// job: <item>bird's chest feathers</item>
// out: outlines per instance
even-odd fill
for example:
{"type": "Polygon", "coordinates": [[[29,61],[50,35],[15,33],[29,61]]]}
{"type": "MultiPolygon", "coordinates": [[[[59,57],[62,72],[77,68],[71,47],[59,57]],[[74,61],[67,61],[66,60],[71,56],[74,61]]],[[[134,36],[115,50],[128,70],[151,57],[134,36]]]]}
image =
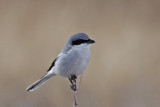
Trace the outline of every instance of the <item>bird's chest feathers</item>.
{"type": "Polygon", "coordinates": [[[66,77],[68,77],[72,75],[76,75],[77,76],[83,72],[84,72],[84,71],[86,68],[88,64],[90,57],[89,45],[87,48],[87,46],[85,47],[72,47],[72,49],[66,54],[62,57],[62,59],[57,62],[57,66],[55,72],[60,75],[66,77]]]}
{"type": "Polygon", "coordinates": [[[87,61],[88,62],[90,58],[90,52],[88,47],[82,47],[78,48],[75,48],[75,50],[79,58],[80,56],[81,60],[82,61],[87,61]]]}

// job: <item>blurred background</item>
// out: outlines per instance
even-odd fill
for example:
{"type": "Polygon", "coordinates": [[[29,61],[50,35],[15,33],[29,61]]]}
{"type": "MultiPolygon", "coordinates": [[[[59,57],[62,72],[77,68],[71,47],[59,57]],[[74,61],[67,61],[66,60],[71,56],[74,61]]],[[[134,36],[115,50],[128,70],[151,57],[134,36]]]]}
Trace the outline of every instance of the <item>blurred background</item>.
{"type": "Polygon", "coordinates": [[[79,107],[159,107],[160,103],[160,6],[160,0],[0,0],[0,79],[0,106],[3,107],[72,107],[73,99],[73,94],[68,79],[57,76],[53,78],[45,84],[33,92],[27,92],[25,89],[32,83],[44,75],[51,64],[65,44],[66,40],[73,34],[80,32],[84,32],[97,42],[91,46],[91,59],[88,67],[82,78],[82,83],[79,89],[78,96],[78,101],[79,107]]]}

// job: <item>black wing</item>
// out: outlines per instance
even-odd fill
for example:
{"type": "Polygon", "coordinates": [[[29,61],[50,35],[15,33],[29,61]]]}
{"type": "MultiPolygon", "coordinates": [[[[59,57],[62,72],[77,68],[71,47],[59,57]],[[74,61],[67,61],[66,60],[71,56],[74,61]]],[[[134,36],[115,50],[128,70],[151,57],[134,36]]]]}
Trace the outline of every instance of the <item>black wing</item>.
{"type": "Polygon", "coordinates": [[[52,63],[48,70],[47,71],[47,72],[50,71],[55,64],[56,60],[57,62],[58,56],[52,63]]]}

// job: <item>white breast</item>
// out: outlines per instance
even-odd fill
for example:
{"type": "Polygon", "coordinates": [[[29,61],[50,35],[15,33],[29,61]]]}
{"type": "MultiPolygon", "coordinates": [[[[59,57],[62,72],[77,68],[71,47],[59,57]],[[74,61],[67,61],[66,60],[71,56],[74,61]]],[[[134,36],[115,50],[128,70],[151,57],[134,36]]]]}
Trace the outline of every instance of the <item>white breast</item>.
{"type": "Polygon", "coordinates": [[[85,70],[88,64],[90,57],[90,53],[89,49],[90,45],[83,44],[81,45],[72,47],[72,49],[67,53],[61,56],[57,62],[55,68],[55,74],[57,74],[61,76],[68,77],[72,76],[70,75],[75,75],[77,76],[83,73],[85,70]]]}

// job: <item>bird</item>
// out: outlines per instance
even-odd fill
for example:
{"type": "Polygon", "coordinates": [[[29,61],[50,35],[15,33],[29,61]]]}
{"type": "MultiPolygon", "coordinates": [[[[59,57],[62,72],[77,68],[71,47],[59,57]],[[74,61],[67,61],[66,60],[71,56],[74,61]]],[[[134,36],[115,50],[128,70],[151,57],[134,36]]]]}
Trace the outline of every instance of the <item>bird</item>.
{"type": "Polygon", "coordinates": [[[94,43],[95,43],[95,41],[89,38],[90,37],[86,34],[81,32],[79,33],[78,33],[71,35],[69,39],[67,40],[66,44],[62,49],[51,65],[47,71],[46,75],[43,76],[38,80],[29,86],[26,90],[29,91],[33,91],[46,82],[47,80],[56,75],[58,75],[62,77],[65,77],[69,79],[72,85],[71,84],[71,89],[76,90],[76,86],[73,84],[73,80],[74,82],[78,76],[82,74],[85,70],[89,62],[90,58],[90,45],[94,43]]]}

